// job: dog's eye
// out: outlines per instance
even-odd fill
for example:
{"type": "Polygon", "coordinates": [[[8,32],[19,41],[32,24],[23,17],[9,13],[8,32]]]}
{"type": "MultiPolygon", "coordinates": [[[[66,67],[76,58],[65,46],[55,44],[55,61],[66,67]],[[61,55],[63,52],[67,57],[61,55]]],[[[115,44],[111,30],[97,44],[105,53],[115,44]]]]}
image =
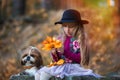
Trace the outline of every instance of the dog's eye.
{"type": "Polygon", "coordinates": [[[35,57],[32,53],[30,56],[35,57]]]}
{"type": "Polygon", "coordinates": [[[27,55],[26,53],[23,57],[23,58],[27,56],[27,55]]]}

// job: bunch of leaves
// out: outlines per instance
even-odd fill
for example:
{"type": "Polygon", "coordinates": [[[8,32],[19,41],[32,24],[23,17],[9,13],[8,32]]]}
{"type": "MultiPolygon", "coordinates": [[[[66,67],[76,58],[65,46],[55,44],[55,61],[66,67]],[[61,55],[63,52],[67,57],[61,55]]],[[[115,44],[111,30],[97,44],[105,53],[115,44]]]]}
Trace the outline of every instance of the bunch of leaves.
{"type": "Polygon", "coordinates": [[[62,45],[61,41],[56,39],[57,38],[51,37],[48,36],[43,42],[42,41],[43,46],[42,50],[47,50],[48,51],[54,48],[60,48],[62,45]]]}
{"type": "Polygon", "coordinates": [[[56,62],[52,62],[47,66],[50,67],[57,65],[61,65],[64,64],[65,61],[62,59],[61,59],[56,62]]]}

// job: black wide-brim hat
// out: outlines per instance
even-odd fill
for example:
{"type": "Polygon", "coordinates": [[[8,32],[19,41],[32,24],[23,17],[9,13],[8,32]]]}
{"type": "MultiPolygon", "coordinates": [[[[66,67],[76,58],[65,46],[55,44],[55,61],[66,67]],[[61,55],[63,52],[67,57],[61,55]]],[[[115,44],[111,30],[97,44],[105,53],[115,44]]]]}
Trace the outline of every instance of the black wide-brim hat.
{"type": "Polygon", "coordinates": [[[60,21],[54,23],[56,24],[54,25],[59,24],[60,24],[68,22],[74,22],[82,24],[86,24],[90,23],[86,20],[81,20],[81,16],[79,12],[77,10],[71,9],[67,9],[69,10],[65,10],[60,21]]]}

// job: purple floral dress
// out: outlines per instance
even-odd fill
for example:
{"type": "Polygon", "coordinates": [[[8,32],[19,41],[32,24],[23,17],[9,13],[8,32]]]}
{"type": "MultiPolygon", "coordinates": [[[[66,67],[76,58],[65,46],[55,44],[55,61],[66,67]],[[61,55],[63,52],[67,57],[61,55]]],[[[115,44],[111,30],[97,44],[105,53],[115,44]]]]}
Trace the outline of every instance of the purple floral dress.
{"type": "Polygon", "coordinates": [[[57,52],[57,55],[59,56],[55,57],[57,56],[52,54],[52,56],[54,60],[54,61],[58,61],[59,59],[63,59],[67,62],[72,63],[76,63],[80,64],[81,57],[80,54],[80,50],[79,43],[77,42],[78,41],[71,37],[66,37],[66,39],[64,43],[64,53],[57,52]]]}
{"type": "Polygon", "coordinates": [[[93,73],[94,72],[90,69],[86,69],[80,66],[80,62],[81,58],[80,53],[80,46],[77,41],[78,40],[73,39],[75,38],[70,37],[66,37],[66,39],[64,43],[64,53],[62,54],[58,52],[58,57],[56,57],[56,56],[52,54],[52,56],[55,62],[56,61],[57,61],[62,58],[63,60],[64,58],[65,62],[63,65],[48,67],[46,66],[40,69],[38,72],[39,74],[42,70],[43,71],[53,76],[60,77],[60,78],[64,78],[64,76],[76,76],[91,75],[96,77],[100,77],[100,75],[93,73]]]}

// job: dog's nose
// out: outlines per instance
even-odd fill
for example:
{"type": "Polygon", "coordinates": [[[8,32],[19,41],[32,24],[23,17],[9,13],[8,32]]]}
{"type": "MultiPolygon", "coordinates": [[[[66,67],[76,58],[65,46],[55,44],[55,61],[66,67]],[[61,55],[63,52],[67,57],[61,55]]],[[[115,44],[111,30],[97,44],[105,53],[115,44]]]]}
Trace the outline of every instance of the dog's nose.
{"type": "Polygon", "coordinates": [[[30,56],[27,56],[27,61],[31,60],[30,59],[30,56]]]}

